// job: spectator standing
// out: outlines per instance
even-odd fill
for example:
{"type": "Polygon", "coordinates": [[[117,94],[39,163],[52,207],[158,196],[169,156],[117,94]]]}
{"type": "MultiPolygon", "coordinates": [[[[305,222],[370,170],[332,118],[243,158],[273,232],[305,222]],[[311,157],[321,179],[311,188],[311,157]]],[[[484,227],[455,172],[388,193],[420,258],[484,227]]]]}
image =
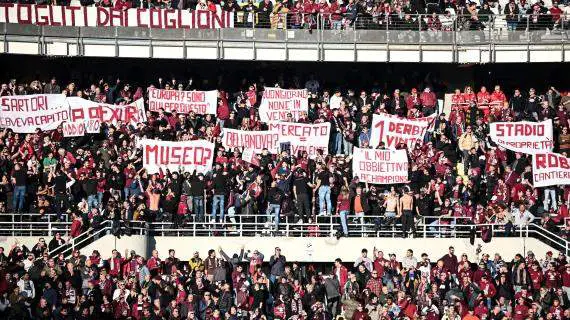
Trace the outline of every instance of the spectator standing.
{"type": "Polygon", "coordinates": [[[271,256],[269,263],[269,265],[271,269],[269,281],[270,279],[271,283],[275,283],[275,282],[278,276],[279,277],[283,276],[285,268],[286,258],[281,254],[281,250],[278,246],[275,249],[275,254],[271,256]]]}
{"type": "MultiPolygon", "coordinates": [[[[17,213],[22,213],[24,208],[25,198],[26,194],[27,176],[27,169],[23,168],[21,164],[17,163],[14,166],[14,171],[12,174],[12,181],[14,188],[12,207],[17,213]]],[[[20,218],[21,221],[21,215],[20,218]]]]}

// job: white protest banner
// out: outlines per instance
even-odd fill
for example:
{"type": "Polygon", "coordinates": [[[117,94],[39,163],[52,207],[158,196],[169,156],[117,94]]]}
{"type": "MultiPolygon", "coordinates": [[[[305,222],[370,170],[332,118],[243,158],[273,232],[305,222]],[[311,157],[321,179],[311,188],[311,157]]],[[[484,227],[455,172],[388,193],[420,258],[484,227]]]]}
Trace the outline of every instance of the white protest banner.
{"type": "Polygon", "coordinates": [[[434,121],[436,116],[435,114],[425,117],[413,119],[401,118],[387,114],[373,114],[370,142],[370,146],[377,148],[380,142],[384,142],[386,148],[393,149],[400,143],[405,143],[408,149],[412,149],[418,141],[422,141],[429,126],[434,121]]]}
{"type": "Polygon", "coordinates": [[[144,107],[144,102],[142,98],[127,105],[114,105],[95,102],[77,97],[71,97],[67,99],[69,105],[71,122],[84,122],[87,133],[99,133],[101,123],[106,123],[116,125],[120,122],[134,125],[146,121],[146,115],[144,107]]]}
{"type": "Polygon", "coordinates": [[[214,143],[204,140],[178,141],[165,141],[145,139],[141,139],[138,144],[142,147],[143,155],[143,167],[150,173],[157,173],[161,167],[164,172],[167,168],[171,171],[178,171],[181,167],[185,171],[192,172],[195,170],[199,173],[205,173],[211,170],[215,153],[215,147],[214,143]]]}
{"type": "Polygon", "coordinates": [[[77,26],[100,27],[104,26],[115,27],[133,27],[167,29],[202,29],[231,28],[234,24],[234,13],[222,10],[220,6],[216,6],[216,11],[204,10],[186,10],[151,8],[133,8],[125,10],[121,8],[107,7],[65,6],[39,5],[0,3],[0,23],[10,23],[27,25],[31,24],[41,26],[77,26]]]}
{"type": "Polygon", "coordinates": [[[250,148],[247,148],[243,150],[242,155],[242,160],[251,164],[256,165],[254,166],[259,166],[260,162],[258,158],[257,159],[257,154],[254,149],[250,148]]]}
{"type": "Polygon", "coordinates": [[[193,91],[167,90],[152,88],[148,88],[149,98],[149,111],[157,111],[161,108],[168,112],[177,111],[175,112],[187,114],[194,111],[197,114],[216,114],[217,108],[217,100],[218,92],[217,90],[205,91],[193,91]]]}
{"type": "Polygon", "coordinates": [[[276,132],[268,131],[249,131],[230,129],[224,128],[222,131],[222,145],[226,148],[234,149],[235,148],[242,148],[251,149],[260,154],[265,147],[270,152],[274,153],[278,151],[279,137],[276,132]]]}
{"type": "Polygon", "coordinates": [[[328,149],[330,134],[330,123],[306,124],[282,122],[268,122],[269,130],[278,134],[279,142],[291,142],[291,155],[297,155],[299,151],[306,151],[310,156],[314,156],[318,154],[318,150],[322,150],[323,154],[328,154],[328,149]]]}
{"type": "Polygon", "coordinates": [[[549,153],[539,153],[533,154],[532,159],[533,183],[533,187],[543,187],[555,185],[565,185],[570,184],[570,159],[562,155],[548,152],[549,153]]]}
{"type": "Polygon", "coordinates": [[[554,145],[553,138],[553,127],[552,120],[549,119],[541,122],[529,122],[525,121],[517,122],[494,122],[490,124],[490,137],[497,145],[516,152],[520,152],[529,154],[549,152],[552,151],[554,145]]]}
{"type": "Polygon", "coordinates": [[[352,167],[353,171],[353,175],[359,177],[360,181],[375,184],[395,184],[408,182],[408,160],[406,150],[393,150],[363,149],[354,147],[353,152],[352,167]]]}
{"type": "Polygon", "coordinates": [[[36,95],[6,96],[0,98],[0,127],[12,129],[15,133],[34,133],[37,128],[43,131],[54,130],[65,121],[68,121],[69,111],[66,101],[66,97],[61,94],[40,94],[36,95]]]}
{"type": "Polygon", "coordinates": [[[279,88],[265,87],[259,109],[260,120],[264,122],[275,121],[282,121],[287,120],[287,114],[291,114],[293,120],[298,120],[301,112],[308,112],[308,93],[306,89],[283,89],[279,88]]]}
{"type": "Polygon", "coordinates": [[[80,122],[65,122],[62,124],[63,134],[64,137],[77,137],[84,136],[86,132],[86,123],[82,121],[78,121],[80,122]]]}

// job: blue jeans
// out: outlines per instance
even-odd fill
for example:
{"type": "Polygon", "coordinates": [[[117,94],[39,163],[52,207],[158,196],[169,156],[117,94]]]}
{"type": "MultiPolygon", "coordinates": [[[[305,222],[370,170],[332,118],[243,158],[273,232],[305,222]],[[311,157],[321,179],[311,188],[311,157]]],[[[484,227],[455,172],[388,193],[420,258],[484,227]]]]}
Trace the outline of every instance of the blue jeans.
{"type": "Polygon", "coordinates": [[[507,22],[507,30],[511,31],[515,31],[517,27],[518,22],[507,22]]]}
{"type": "Polygon", "coordinates": [[[277,278],[278,277],[272,274],[270,274],[269,279],[272,285],[273,284],[276,282],[277,278]]]}
{"type": "Polygon", "coordinates": [[[344,138],[343,137],[344,143],[344,155],[352,155],[353,148],[353,144],[344,138]]]}
{"type": "Polygon", "coordinates": [[[104,193],[105,192],[97,192],[97,197],[98,205],[101,206],[102,204],[104,193]]]}
{"type": "Polygon", "coordinates": [[[342,27],[342,21],[340,20],[333,20],[332,23],[332,29],[336,30],[340,30],[342,27]]]}
{"type": "Polygon", "coordinates": [[[204,199],[201,195],[197,197],[193,197],[192,200],[193,211],[195,215],[196,220],[201,222],[204,218],[204,199]]]}
{"type": "Polygon", "coordinates": [[[92,208],[97,207],[99,202],[98,201],[98,195],[89,195],[87,198],[87,202],[89,211],[93,210],[92,209],[92,208]]]}
{"type": "Polygon", "coordinates": [[[335,134],[335,153],[337,154],[341,154],[343,150],[342,149],[343,136],[342,133],[339,132],[335,134]]]}
{"type": "Polygon", "coordinates": [[[349,215],[349,211],[347,210],[342,210],[344,211],[340,211],[340,219],[342,228],[344,235],[348,235],[347,216],[349,215]]]}
{"type": "Polygon", "coordinates": [[[217,195],[217,194],[213,196],[213,207],[211,215],[211,218],[215,223],[218,209],[219,207],[220,215],[219,213],[221,223],[224,219],[224,211],[225,195],[217,195]]]}
{"type": "Polygon", "coordinates": [[[272,213],[273,213],[274,223],[274,224],[277,230],[279,226],[279,218],[280,210],[281,206],[277,204],[268,204],[267,210],[266,211],[266,215],[269,222],[272,213]]]}
{"type": "Polygon", "coordinates": [[[13,198],[13,209],[16,210],[21,211],[23,208],[25,199],[26,187],[27,186],[16,186],[14,187],[13,198]]]}
{"type": "Polygon", "coordinates": [[[323,212],[325,207],[325,201],[326,203],[326,209],[327,215],[331,215],[332,208],[331,201],[331,193],[330,186],[326,185],[326,186],[323,185],[319,187],[319,193],[318,191],[319,199],[319,208],[320,212],[323,212]]]}

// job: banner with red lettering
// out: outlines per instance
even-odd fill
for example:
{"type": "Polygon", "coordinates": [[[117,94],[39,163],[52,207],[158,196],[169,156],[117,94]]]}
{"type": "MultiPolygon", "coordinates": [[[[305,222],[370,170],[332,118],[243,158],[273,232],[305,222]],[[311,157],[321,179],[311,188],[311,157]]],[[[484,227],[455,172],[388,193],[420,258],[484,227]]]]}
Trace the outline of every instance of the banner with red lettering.
{"type": "Polygon", "coordinates": [[[405,143],[408,149],[414,148],[415,144],[422,141],[427,131],[431,124],[436,118],[435,114],[425,117],[413,119],[401,118],[387,114],[373,114],[370,142],[370,146],[374,148],[378,147],[380,142],[384,142],[386,149],[395,149],[398,144],[405,143]]]}
{"type": "Polygon", "coordinates": [[[234,149],[235,147],[242,149],[242,148],[251,149],[260,154],[265,147],[269,152],[274,153],[278,152],[279,141],[279,137],[276,132],[268,131],[247,131],[224,128],[222,132],[222,145],[226,148],[234,149]]]}
{"type": "Polygon", "coordinates": [[[285,121],[298,120],[302,112],[308,112],[308,93],[306,89],[285,89],[269,87],[265,87],[259,109],[260,120],[264,122],[275,121],[285,121]],[[287,117],[288,114],[292,114],[292,118],[287,117]]]}
{"type": "Polygon", "coordinates": [[[197,114],[216,114],[217,108],[217,100],[218,92],[217,90],[207,91],[193,91],[167,90],[152,88],[148,88],[149,96],[149,111],[158,111],[159,109],[163,109],[168,112],[177,111],[175,112],[187,114],[193,111],[197,114]]]}
{"type": "Polygon", "coordinates": [[[360,181],[375,184],[395,184],[408,182],[408,159],[406,150],[391,150],[369,149],[362,149],[354,146],[352,163],[353,175],[359,177],[360,181]]]}
{"type": "Polygon", "coordinates": [[[533,187],[543,187],[557,185],[565,185],[570,184],[570,159],[560,154],[547,152],[549,153],[539,153],[533,154],[532,159],[533,181],[533,187]]]}
{"type": "MultiPolygon", "coordinates": [[[[127,105],[114,105],[95,102],[78,97],[68,97],[67,101],[69,105],[69,113],[70,111],[69,122],[77,124],[84,123],[86,133],[99,133],[100,129],[101,123],[108,123],[116,126],[120,124],[129,124],[134,125],[146,121],[146,115],[144,105],[144,101],[142,98],[127,105]]],[[[68,125],[70,129],[74,129],[73,125],[68,125]]]]}
{"type": "Polygon", "coordinates": [[[65,122],[62,124],[63,136],[66,137],[77,137],[84,136],[86,133],[87,127],[86,123],[82,121],[77,121],[79,122],[65,122]]]}
{"type": "Polygon", "coordinates": [[[181,169],[186,172],[192,172],[195,170],[199,173],[205,173],[211,170],[215,152],[215,147],[214,143],[204,140],[178,141],[165,141],[145,139],[141,139],[138,144],[142,148],[143,154],[143,167],[150,173],[156,173],[161,169],[164,171],[168,170],[177,172],[181,169]]]}
{"type": "Polygon", "coordinates": [[[234,24],[234,13],[222,10],[218,5],[215,12],[207,10],[186,10],[151,8],[152,9],[138,8],[127,9],[100,7],[57,6],[45,5],[35,5],[0,3],[0,23],[6,23],[58,26],[99,27],[104,26],[127,27],[155,28],[160,29],[206,29],[231,28],[234,24]]]}
{"type": "Polygon", "coordinates": [[[316,156],[320,151],[324,154],[328,154],[328,149],[330,134],[330,123],[307,124],[284,122],[268,122],[269,130],[278,134],[278,140],[280,143],[285,142],[291,142],[291,154],[296,155],[300,152],[306,151],[311,156],[316,156]]]}
{"type": "Polygon", "coordinates": [[[5,96],[0,98],[0,127],[12,129],[15,133],[34,133],[37,128],[46,131],[55,129],[65,121],[68,121],[69,111],[65,96],[61,94],[39,94],[37,95],[5,96]]]}
{"type": "Polygon", "coordinates": [[[490,137],[496,144],[502,147],[516,152],[520,152],[530,154],[549,152],[554,148],[553,135],[553,124],[551,119],[540,122],[529,122],[525,121],[515,122],[494,122],[490,124],[490,137]]]}

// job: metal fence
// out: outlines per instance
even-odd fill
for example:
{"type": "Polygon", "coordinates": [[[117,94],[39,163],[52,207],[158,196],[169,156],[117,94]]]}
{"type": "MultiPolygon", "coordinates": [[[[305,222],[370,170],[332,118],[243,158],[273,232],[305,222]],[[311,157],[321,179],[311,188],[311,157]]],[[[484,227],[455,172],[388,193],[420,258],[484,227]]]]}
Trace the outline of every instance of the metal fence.
{"type": "Polygon", "coordinates": [[[244,12],[236,12],[235,27],[220,29],[157,29],[133,27],[63,27],[8,24],[0,24],[0,34],[4,36],[37,36],[39,41],[45,38],[85,38],[166,41],[198,40],[209,41],[213,40],[274,42],[329,43],[365,43],[425,44],[451,45],[455,44],[526,43],[559,43],[567,41],[570,22],[564,15],[556,22],[548,14],[536,24],[525,15],[519,15],[516,22],[504,15],[480,16],[476,21],[469,16],[455,15],[419,15],[359,16],[354,19],[343,17],[337,20],[329,14],[270,14],[267,18],[257,12],[255,19],[244,18],[244,12]]]}
{"type": "MultiPolygon", "coordinates": [[[[96,229],[90,228],[74,239],[69,238],[70,222],[35,221],[36,215],[26,215],[22,222],[17,214],[6,216],[13,217],[13,221],[0,221],[0,236],[27,236],[50,237],[59,232],[70,241],[50,254],[70,254],[73,249],[83,248],[103,236],[117,231],[131,235],[142,235],[154,237],[317,237],[335,237],[341,229],[339,216],[317,216],[313,221],[306,223],[298,223],[293,217],[281,216],[278,229],[270,217],[263,215],[240,215],[226,216],[223,222],[207,216],[203,222],[188,220],[175,222],[153,222],[135,221],[121,222],[119,227],[113,228],[113,221],[105,221],[96,229]]],[[[480,238],[484,232],[496,237],[505,237],[534,238],[562,252],[570,255],[570,244],[563,236],[545,229],[534,221],[523,226],[510,226],[495,223],[473,224],[470,218],[435,216],[417,217],[414,226],[413,237],[426,239],[435,238],[480,238]]],[[[354,216],[347,216],[348,237],[369,238],[398,238],[403,236],[402,226],[397,219],[388,219],[384,216],[354,216]]],[[[408,236],[412,236],[411,228],[408,236]]]]}
{"type": "Polygon", "coordinates": [[[533,19],[531,15],[521,14],[511,16],[503,14],[480,14],[475,16],[462,14],[408,14],[403,12],[395,13],[359,14],[355,16],[345,14],[315,13],[311,14],[299,12],[295,13],[254,13],[255,19],[248,18],[247,12],[235,12],[234,26],[238,28],[302,29],[348,30],[352,29],[363,30],[431,30],[450,31],[455,30],[460,31],[494,29],[506,29],[514,31],[557,29],[568,29],[568,19],[565,15],[557,16],[546,14],[540,14],[537,19],[533,19]]]}

